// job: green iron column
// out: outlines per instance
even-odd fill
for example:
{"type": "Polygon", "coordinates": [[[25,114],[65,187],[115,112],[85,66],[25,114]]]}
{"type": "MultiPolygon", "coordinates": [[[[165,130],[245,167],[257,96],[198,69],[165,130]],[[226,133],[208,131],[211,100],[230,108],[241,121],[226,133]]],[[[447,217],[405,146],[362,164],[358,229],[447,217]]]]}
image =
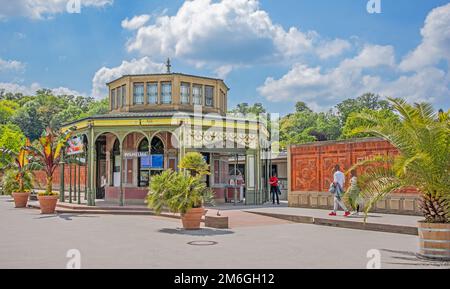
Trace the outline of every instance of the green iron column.
{"type": "Polygon", "coordinates": [[[88,205],[91,206],[95,206],[95,194],[94,189],[95,185],[94,183],[95,171],[94,173],[95,167],[95,146],[94,129],[92,125],[90,123],[89,135],[89,139],[90,137],[88,152],[89,150],[88,157],[88,166],[89,182],[88,187],[89,185],[88,198],[88,205]]]}
{"type": "Polygon", "coordinates": [[[69,203],[72,203],[72,163],[70,160],[69,165],[69,203]]]}
{"type": "Polygon", "coordinates": [[[62,151],[59,166],[60,164],[60,202],[65,202],[65,188],[64,171],[65,170],[64,163],[64,151],[63,153],[62,151]]]}
{"type": "MultiPolygon", "coordinates": [[[[81,205],[81,163],[78,163],[78,197],[77,195],[78,200],[77,200],[79,205],[80,203],[81,205]]],[[[81,162],[81,157],[80,160],[81,162]]]]}
{"type": "Polygon", "coordinates": [[[77,158],[75,155],[74,162],[74,193],[73,197],[74,197],[73,201],[77,201],[77,158]]]}
{"type": "Polygon", "coordinates": [[[84,186],[84,200],[87,201],[88,185],[88,177],[87,170],[88,164],[87,160],[88,156],[86,149],[87,149],[85,146],[85,150],[84,155],[85,155],[84,168],[85,179],[84,186]]]}

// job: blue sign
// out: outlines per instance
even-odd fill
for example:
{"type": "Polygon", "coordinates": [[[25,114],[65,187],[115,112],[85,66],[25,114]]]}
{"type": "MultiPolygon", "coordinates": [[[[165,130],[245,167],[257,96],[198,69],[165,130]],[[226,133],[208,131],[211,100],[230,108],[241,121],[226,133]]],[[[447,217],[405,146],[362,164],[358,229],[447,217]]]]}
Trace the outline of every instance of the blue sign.
{"type": "Polygon", "coordinates": [[[156,169],[163,169],[164,167],[164,155],[152,155],[151,158],[151,168],[156,169]]]}
{"type": "Polygon", "coordinates": [[[163,169],[164,167],[164,155],[153,155],[149,156],[141,157],[141,169],[163,169]]]}
{"type": "Polygon", "coordinates": [[[146,157],[141,157],[141,169],[150,169],[151,167],[151,157],[149,156],[144,156],[146,157]]]}

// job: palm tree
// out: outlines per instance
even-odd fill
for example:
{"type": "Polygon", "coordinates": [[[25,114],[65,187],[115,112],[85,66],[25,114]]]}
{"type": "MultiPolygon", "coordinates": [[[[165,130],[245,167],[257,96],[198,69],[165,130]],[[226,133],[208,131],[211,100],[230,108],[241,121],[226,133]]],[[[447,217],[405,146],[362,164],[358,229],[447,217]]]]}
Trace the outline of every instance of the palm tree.
{"type": "Polygon", "coordinates": [[[46,183],[47,183],[45,195],[53,195],[53,175],[56,168],[58,167],[62,151],[72,134],[72,130],[69,130],[64,133],[60,133],[50,128],[47,128],[43,135],[39,138],[38,142],[37,147],[33,146],[27,146],[26,148],[35,158],[42,166],[46,174],[46,183]]]}
{"type": "Polygon", "coordinates": [[[353,130],[352,134],[369,133],[387,140],[398,150],[399,154],[395,156],[383,157],[379,156],[359,163],[351,169],[364,166],[366,171],[358,181],[361,191],[361,196],[366,202],[366,217],[372,206],[390,194],[406,188],[415,187],[422,195],[420,206],[427,223],[450,223],[450,116],[450,111],[436,113],[431,104],[423,103],[411,105],[402,99],[394,98],[387,98],[400,117],[400,122],[393,122],[388,119],[381,119],[366,113],[360,113],[356,116],[367,124],[353,130]],[[372,166],[367,168],[368,163],[372,166]]]}

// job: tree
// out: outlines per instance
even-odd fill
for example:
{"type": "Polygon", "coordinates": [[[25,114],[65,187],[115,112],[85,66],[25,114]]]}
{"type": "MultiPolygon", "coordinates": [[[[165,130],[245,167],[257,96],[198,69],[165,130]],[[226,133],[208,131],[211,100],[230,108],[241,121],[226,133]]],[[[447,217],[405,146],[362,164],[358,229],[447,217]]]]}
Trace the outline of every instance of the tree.
{"type": "MultiPolygon", "coordinates": [[[[20,129],[20,128],[12,124],[7,124],[5,125],[0,125],[0,148],[14,152],[19,152],[20,148],[25,145],[26,138],[20,129]]],[[[13,159],[7,157],[4,159],[0,160],[0,166],[3,166],[13,161],[13,159]]]]}
{"type": "MultiPolygon", "coordinates": [[[[370,125],[369,121],[365,119],[364,120],[359,117],[359,114],[354,112],[349,115],[343,128],[341,138],[346,139],[358,137],[358,138],[367,137],[371,136],[371,134],[367,133],[354,134],[353,131],[358,127],[370,125]]],[[[360,112],[367,115],[371,115],[374,119],[385,119],[391,122],[396,123],[400,122],[399,116],[389,109],[376,110],[364,109],[360,112]]]]}
{"type": "Polygon", "coordinates": [[[380,100],[380,96],[376,95],[372,93],[367,93],[355,99],[349,99],[345,100],[337,105],[336,104],[337,114],[339,116],[341,125],[345,125],[347,119],[352,113],[356,113],[360,112],[365,109],[374,110],[392,110],[392,106],[388,102],[384,100],[380,100]]]}
{"type": "Polygon", "coordinates": [[[266,113],[266,109],[264,107],[261,103],[256,103],[250,107],[248,103],[241,103],[237,105],[235,109],[231,110],[231,113],[240,114],[245,116],[251,114],[255,115],[259,115],[265,113],[266,113]]]}
{"type": "Polygon", "coordinates": [[[401,120],[396,122],[364,112],[353,116],[360,119],[364,124],[353,130],[354,134],[366,133],[386,139],[400,152],[398,156],[377,157],[360,163],[351,169],[369,164],[378,164],[366,169],[366,173],[358,181],[362,196],[366,201],[366,215],[374,204],[388,195],[404,188],[411,187],[417,188],[422,195],[421,208],[427,222],[432,223],[450,223],[450,126],[449,113],[436,113],[431,104],[424,103],[412,105],[401,99],[388,98],[401,120]]]}
{"type": "Polygon", "coordinates": [[[312,142],[316,140],[315,136],[310,135],[311,128],[315,126],[317,116],[315,113],[304,111],[305,112],[296,113],[292,114],[281,119],[280,124],[280,143],[281,147],[285,148],[288,144],[299,144],[303,143],[312,142]]]}
{"type": "Polygon", "coordinates": [[[9,122],[14,115],[16,111],[19,106],[16,102],[9,100],[0,100],[0,124],[5,124],[9,122]]]}
{"type": "Polygon", "coordinates": [[[313,111],[309,108],[305,102],[301,102],[301,101],[296,103],[296,112],[311,112],[313,111]]]}

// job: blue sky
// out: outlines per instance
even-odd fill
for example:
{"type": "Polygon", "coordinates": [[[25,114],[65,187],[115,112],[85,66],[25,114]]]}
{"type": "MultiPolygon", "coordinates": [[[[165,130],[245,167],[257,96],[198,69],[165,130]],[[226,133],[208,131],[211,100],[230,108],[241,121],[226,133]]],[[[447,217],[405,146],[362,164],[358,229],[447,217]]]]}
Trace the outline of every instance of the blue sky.
{"type": "Polygon", "coordinates": [[[243,102],[261,102],[272,112],[287,113],[292,111],[296,101],[305,101],[316,110],[326,110],[346,98],[355,97],[367,91],[388,95],[405,97],[411,101],[431,101],[438,108],[450,108],[450,77],[448,68],[450,59],[450,3],[444,0],[381,0],[381,14],[369,14],[366,9],[367,0],[228,0],[220,1],[200,0],[188,1],[132,0],[81,0],[81,14],[69,14],[66,9],[67,0],[38,0],[31,7],[28,0],[0,0],[0,37],[5,40],[0,47],[0,87],[10,91],[30,93],[36,89],[44,87],[60,92],[70,92],[99,97],[105,96],[105,82],[124,73],[149,73],[161,71],[166,57],[171,56],[174,71],[224,78],[230,89],[230,106],[243,102]]]}

